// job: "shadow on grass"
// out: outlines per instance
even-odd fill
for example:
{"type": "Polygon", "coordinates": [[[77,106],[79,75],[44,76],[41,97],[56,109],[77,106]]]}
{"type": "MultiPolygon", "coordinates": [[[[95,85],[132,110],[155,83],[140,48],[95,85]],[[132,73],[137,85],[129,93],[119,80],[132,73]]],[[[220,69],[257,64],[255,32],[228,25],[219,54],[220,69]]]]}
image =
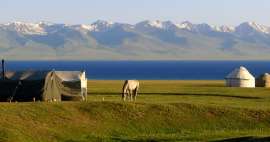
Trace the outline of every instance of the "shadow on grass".
{"type": "Polygon", "coordinates": [[[113,141],[128,142],[165,142],[180,141],[176,139],[169,139],[155,138],[149,138],[135,139],[128,139],[116,138],[112,138],[113,141]]]}
{"type": "MultiPolygon", "coordinates": [[[[139,95],[168,95],[183,96],[195,96],[199,97],[203,96],[214,97],[223,97],[232,98],[247,99],[261,99],[260,97],[244,96],[229,95],[219,94],[204,94],[188,93],[139,93],[139,95]]],[[[89,95],[121,95],[121,93],[111,92],[104,92],[100,93],[96,92],[91,92],[93,93],[89,93],[89,95]]]]}
{"type": "Polygon", "coordinates": [[[270,137],[257,137],[247,136],[249,137],[244,137],[234,138],[221,140],[213,141],[211,142],[270,142],[270,137]]]}
{"type": "Polygon", "coordinates": [[[85,140],[67,140],[64,142],[86,142],[91,141],[102,142],[100,141],[105,142],[168,142],[181,141],[181,139],[167,138],[147,138],[149,137],[145,138],[132,138],[116,137],[101,137],[91,136],[87,136],[85,140]]]}

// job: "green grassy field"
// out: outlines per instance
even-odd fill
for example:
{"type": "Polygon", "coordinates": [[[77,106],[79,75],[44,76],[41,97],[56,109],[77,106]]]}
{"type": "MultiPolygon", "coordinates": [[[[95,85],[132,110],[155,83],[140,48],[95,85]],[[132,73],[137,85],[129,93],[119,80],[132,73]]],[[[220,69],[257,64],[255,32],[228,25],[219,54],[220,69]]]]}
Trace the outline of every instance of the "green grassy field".
{"type": "Polygon", "coordinates": [[[122,102],[120,97],[123,81],[89,81],[89,93],[88,102],[40,103],[42,102],[30,103],[0,103],[0,141],[62,141],[73,142],[77,141],[81,142],[92,141],[221,141],[225,140],[230,141],[258,141],[269,140],[270,132],[270,89],[260,88],[253,89],[235,88],[226,88],[223,81],[141,81],[139,95],[136,103],[132,102],[122,102]]]}

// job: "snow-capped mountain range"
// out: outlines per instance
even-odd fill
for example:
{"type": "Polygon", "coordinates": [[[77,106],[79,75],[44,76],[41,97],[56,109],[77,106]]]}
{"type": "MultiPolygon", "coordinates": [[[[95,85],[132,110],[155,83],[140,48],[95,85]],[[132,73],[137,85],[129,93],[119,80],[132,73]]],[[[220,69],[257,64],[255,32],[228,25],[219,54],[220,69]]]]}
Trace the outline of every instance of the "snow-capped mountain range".
{"type": "Polygon", "coordinates": [[[48,34],[48,32],[53,32],[49,30],[48,29],[48,28],[60,26],[62,27],[79,30],[85,30],[90,32],[94,31],[96,31],[94,32],[107,30],[116,26],[119,26],[124,25],[129,27],[130,28],[142,27],[147,28],[154,28],[166,30],[173,29],[178,29],[190,31],[194,32],[207,31],[223,32],[228,33],[232,33],[236,31],[237,29],[237,32],[247,32],[252,30],[263,33],[268,34],[270,34],[270,27],[258,24],[254,22],[247,22],[243,23],[236,27],[223,25],[221,26],[209,25],[204,23],[200,24],[193,24],[189,21],[185,21],[181,23],[174,23],[170,21],[158,21],[160,20],[152,21],[145,21],[138,23],[134,25],[120,23],[116,23],[109,21],[105,21],[99,20],[91,24],[72,25],[58,24],[54,24],[46,22],[32,23],[16,22],[4,24],[1,24],[0,27],[1,28],[22,33],[23,34],[48,34]]]}
{"type": "Polygon", "coordinates": [[[30,23],[20,22],[16,22],[4,24],[0,24],[0,54],[4,57],[13,55],[12,59],[28,59],[29,55],[33,55],[33,60],[37,57],[47,59],[270,59],[266,53],[270,53],[270,27],[252,22],[246,22],[234,27],[225,25],[221,26],[210,25],[205,23],[199,24],[194,24],[188,21],[180,23],[174,23],[170,21],[143,21],[133,25],[99,20],[91,24],[70,25],[66,24],[56,24],[48,22],[30,23]]]}

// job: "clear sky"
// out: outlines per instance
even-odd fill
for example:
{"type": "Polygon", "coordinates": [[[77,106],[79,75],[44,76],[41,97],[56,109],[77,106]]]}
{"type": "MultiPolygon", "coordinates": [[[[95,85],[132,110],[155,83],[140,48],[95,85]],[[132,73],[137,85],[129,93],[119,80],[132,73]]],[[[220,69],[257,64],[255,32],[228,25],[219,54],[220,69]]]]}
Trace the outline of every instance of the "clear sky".
{"type": "Polygon", "coordinates": [[[29,22],[48,21],[58,23],[78,24],[81,23],[90,23],[99,19],[117,22],[123,22],[132,24],[146,19],[153,20],[159,19],[160,20],[170,20],[174,22],[181,22],[187,20],[196,23],[206,23],[220,25],[237,25],[242,22],[249,21],[254,21],[266,25],[270,25],[270,0],[1,0],[0,7],[0,23],[19,21],[29,22]]]}

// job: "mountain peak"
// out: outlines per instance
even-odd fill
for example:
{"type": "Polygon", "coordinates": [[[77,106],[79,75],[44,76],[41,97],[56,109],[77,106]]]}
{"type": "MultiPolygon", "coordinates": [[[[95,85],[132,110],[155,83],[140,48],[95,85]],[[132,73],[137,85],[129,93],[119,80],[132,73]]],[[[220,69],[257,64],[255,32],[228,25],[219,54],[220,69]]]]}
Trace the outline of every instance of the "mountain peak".
{"type": "Polygon", "coordinates": [[[38,25],[45,27],[43,26],[50,26],[55,24],[52,22],[45,21],[41,21],[37,23],[39,24],[38,25]]]}
{"type": "Polygon", "coordinates": [[[235,27],[231,26],[223,26],[225,25],[219,27],[220,31],[227,32],[234,32],[235,31],[235,27]]]}
{"type": "Polygon", "coordinates": [[[79,26],[83,29],[85,29],[90,31],[94,28],[90,25],[82,24],[79,26]]]}
{"type": "Polygon", "coordinates": [[[33,23],[17,22],[13,22],[11,23],[5,24],[5,28],[7,29],[16,31],[27,35],[27,34],[32,35],[37,34],[41,35],[42,34],[46,34],[45,30],[38,24],[33,23]]]}
{"type": "Polygon", "coordinates": [[[101,20],[97,20],[97,21],[91,24],[91,29],[90,27],[88,28],[94,31],[103,31],[108,29],[112,27],[113,27],[114,23],[110,21],[101,20]]]}
{"type": "Polygon", "coordinates": [[[241,24],[237,27],[236,28],[237,32],[241,32],[239,33],[244,32],[246,34],[247,32],[251,33],[249,32],[255,32],[253,31],[258,32],[259,32],[263,33],[268,34],[270,33],[270,27],[269,27],[262,25],[258,24],[255,22],[245,22],[241,24]]]}
{"type": "Polygon", "coordinates": [[[159,28],[163,28],[163,22],[159,20],[156,20],[152,21],[148,21],[148,24],[153,27],[159,28]]]}
{"type": "Polygon", "coordinates": [[[192,30],[194,25],[190,22],[189,21],[185,21],[179,24],[176,24],[177,27],[181,29],[185,29],[191,31],[192,30]]]}
{"type": "Polygon", "coordinates": [[[176,26],[173,22],[169,21],[163,21],[157,20],[149,21],[151,20],[147,20],[136,24],[136,27],[150,28],[163,29],[167,30],[168,29],[175,28],[176,26]]]}
{"type": "Polygon", "coordinates": [[[108,25],[106,26],[111,25],[112,25],[115,23],[111,21],[99,20],[98,20],[93,23],[91,24],[94,25],[108,25]]]}
{"type": "Polygon", "coordinates": [[[151,20],[147,20],[143,21],[139,23],[138,23],[135,25],[142,26],[143,26],[147,28],[147,27],[162,28],[162,22],[159,20],[149,21],[151,20]]]}
{"type": "Polygon", "coordinates": [[[91,25],[87,24],[79,24],[81,25],[76,25],[70,26],[73,28],[84,33],[88,33],[88,32],[93,30],[95,28],[91,25]]]}

